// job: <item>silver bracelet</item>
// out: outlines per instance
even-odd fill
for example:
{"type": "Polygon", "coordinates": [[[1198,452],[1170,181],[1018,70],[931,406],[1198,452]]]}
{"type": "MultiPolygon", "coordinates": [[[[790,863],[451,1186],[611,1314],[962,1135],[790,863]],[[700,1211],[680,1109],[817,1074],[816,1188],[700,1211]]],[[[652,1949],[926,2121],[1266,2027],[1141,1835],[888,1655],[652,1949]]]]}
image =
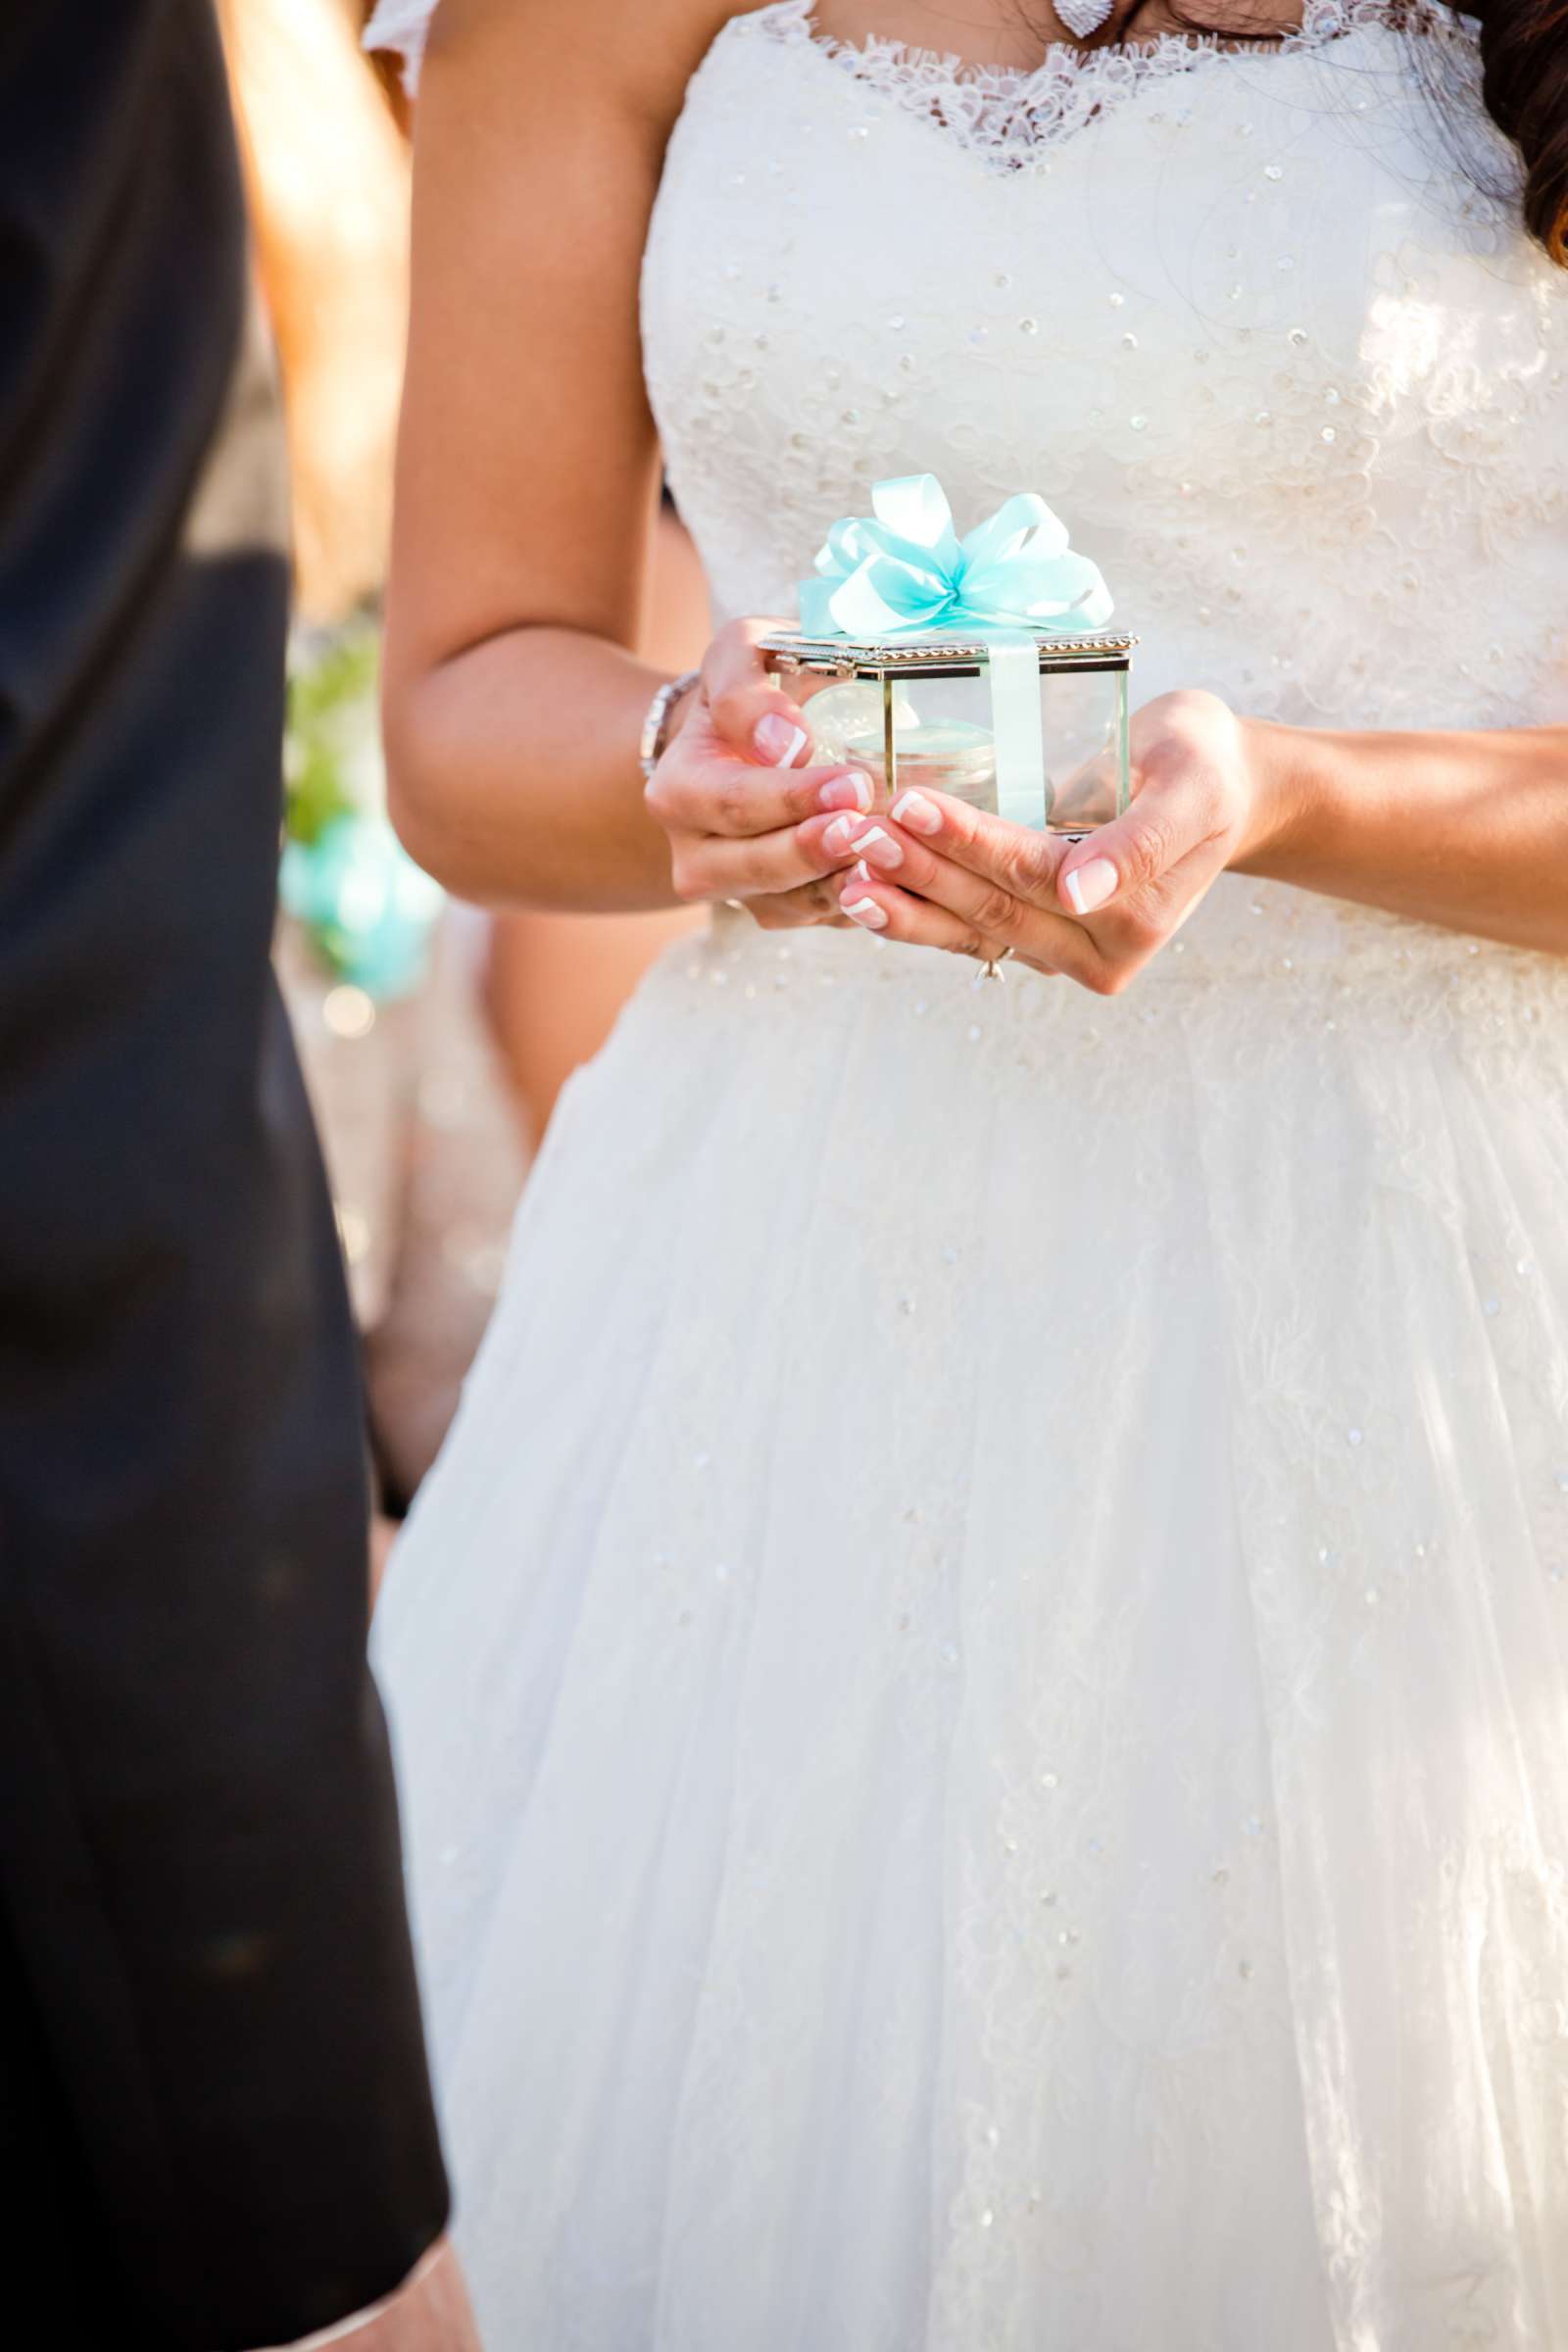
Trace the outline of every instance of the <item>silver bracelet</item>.
{"type": "Polygon", "coordinates": [[[645,780],[650,780],[666,745],[666,731],[670,711],[677,701],[700,680],[701,672],[692,669],[662,684],[653,697],[643,723],[639,746],[639,760],[645,780]]]}

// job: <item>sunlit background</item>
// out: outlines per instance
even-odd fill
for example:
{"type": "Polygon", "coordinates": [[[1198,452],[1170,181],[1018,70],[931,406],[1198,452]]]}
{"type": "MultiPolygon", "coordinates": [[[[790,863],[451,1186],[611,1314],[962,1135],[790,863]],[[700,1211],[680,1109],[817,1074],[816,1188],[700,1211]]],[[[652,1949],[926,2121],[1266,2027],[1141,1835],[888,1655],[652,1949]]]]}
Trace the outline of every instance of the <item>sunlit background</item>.
{"type": "MultiPolygon", "coordinates": [[[[696,918],[684,911],[636,917],[479,910],[454,903],[406,859],[387,826],[376,716],[379,612],[389,535],[392,464],[407,304],[408,110],[393,77],[361,54],[361,0],[220,0],[255,225],[256,274],[279,354],[292,467],[296,591],[277,964],[320,1126],[365,1353],[379,1499],[377,1557],[438,1447],[496,1294],[513,1211],[531,1156],[566,1076],[597,1050],[647,963],[696,918]]],[[[666,504],[654,535],[643,652],[671,671],[695,664],[709,634],[706,589],[688,539],[666,504]]]]}

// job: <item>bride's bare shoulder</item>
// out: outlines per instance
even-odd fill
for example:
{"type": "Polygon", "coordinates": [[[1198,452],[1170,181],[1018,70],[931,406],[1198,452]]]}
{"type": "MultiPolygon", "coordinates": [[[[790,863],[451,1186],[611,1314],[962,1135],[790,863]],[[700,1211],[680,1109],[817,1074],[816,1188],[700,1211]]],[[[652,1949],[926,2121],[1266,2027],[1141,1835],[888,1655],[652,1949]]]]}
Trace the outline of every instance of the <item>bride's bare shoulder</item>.
{"type": "Polygon", "coordinates": [[[655,120],[669,119],[678,108],[688,79],[718,34],[731,20],[758,13],[769,0],[534,0],[521,9],[512,0],[441,0],[431,23],[426,68],[439,72],[465,69],[489,74],[510,68],[557,86],[589,76],[600,93],[655,120]]]}

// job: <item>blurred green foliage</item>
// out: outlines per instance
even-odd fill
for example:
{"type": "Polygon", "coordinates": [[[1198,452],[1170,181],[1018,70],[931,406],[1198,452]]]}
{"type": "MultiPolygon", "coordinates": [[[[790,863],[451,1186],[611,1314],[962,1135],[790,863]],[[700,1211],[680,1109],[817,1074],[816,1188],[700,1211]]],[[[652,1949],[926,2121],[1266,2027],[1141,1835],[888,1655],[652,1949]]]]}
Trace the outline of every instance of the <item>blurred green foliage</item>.
{"type": "Polygon", "coordinates": [[[292,841],[313,845],[336,816],[366,812],[366,784],[370,780],[376,802],[381,798],[379,760],[375,753],[376,704],[380,660],[380,636],[376,624],[368,617],[329,633],[301,638],[291,653],[284,760],[286,836],[292,841]]]}

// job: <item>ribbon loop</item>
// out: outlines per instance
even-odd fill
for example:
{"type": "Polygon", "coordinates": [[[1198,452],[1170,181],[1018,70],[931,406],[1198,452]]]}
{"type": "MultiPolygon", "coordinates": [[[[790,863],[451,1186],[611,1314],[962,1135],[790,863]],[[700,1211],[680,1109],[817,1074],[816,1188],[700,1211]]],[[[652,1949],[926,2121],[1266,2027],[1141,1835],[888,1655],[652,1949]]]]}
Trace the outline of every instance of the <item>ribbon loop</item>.
{"type": "Polygon", "coordinates": [[[996,748],[999,812],[1016,822],[1038,826],[1046,783],[1038,649],[1041,635],[1086,633],[1103,626],[1113,608],[1098,565],[1070,549],[1067,529],[1042,497],[1016,493],[959,541],[942,484],[930,473],[883,479],[872,488],[873,515],[836,520],[815,560],[816,578],[799,584],[801,626],[808,637],[881,640],[946,631],[978,633],[985,642],[996,748]]]}
{"type": "Polygon", "coordinates": [[[1097,564],[1070,549],[1066,528],[1045,501],[1033,493],[1014,494],[960,541],[956,534],[949,501],[935,475],[923,474],[887,478],[872,486],[872,516],[842,518],[833,524],[815,561],[816,578],[800,584],[801,624],[811,636],[889,636],[938,628],[1023,628],[1045,633],[1093,631],[1109,619],[1113,605],[1097,564]]]}

